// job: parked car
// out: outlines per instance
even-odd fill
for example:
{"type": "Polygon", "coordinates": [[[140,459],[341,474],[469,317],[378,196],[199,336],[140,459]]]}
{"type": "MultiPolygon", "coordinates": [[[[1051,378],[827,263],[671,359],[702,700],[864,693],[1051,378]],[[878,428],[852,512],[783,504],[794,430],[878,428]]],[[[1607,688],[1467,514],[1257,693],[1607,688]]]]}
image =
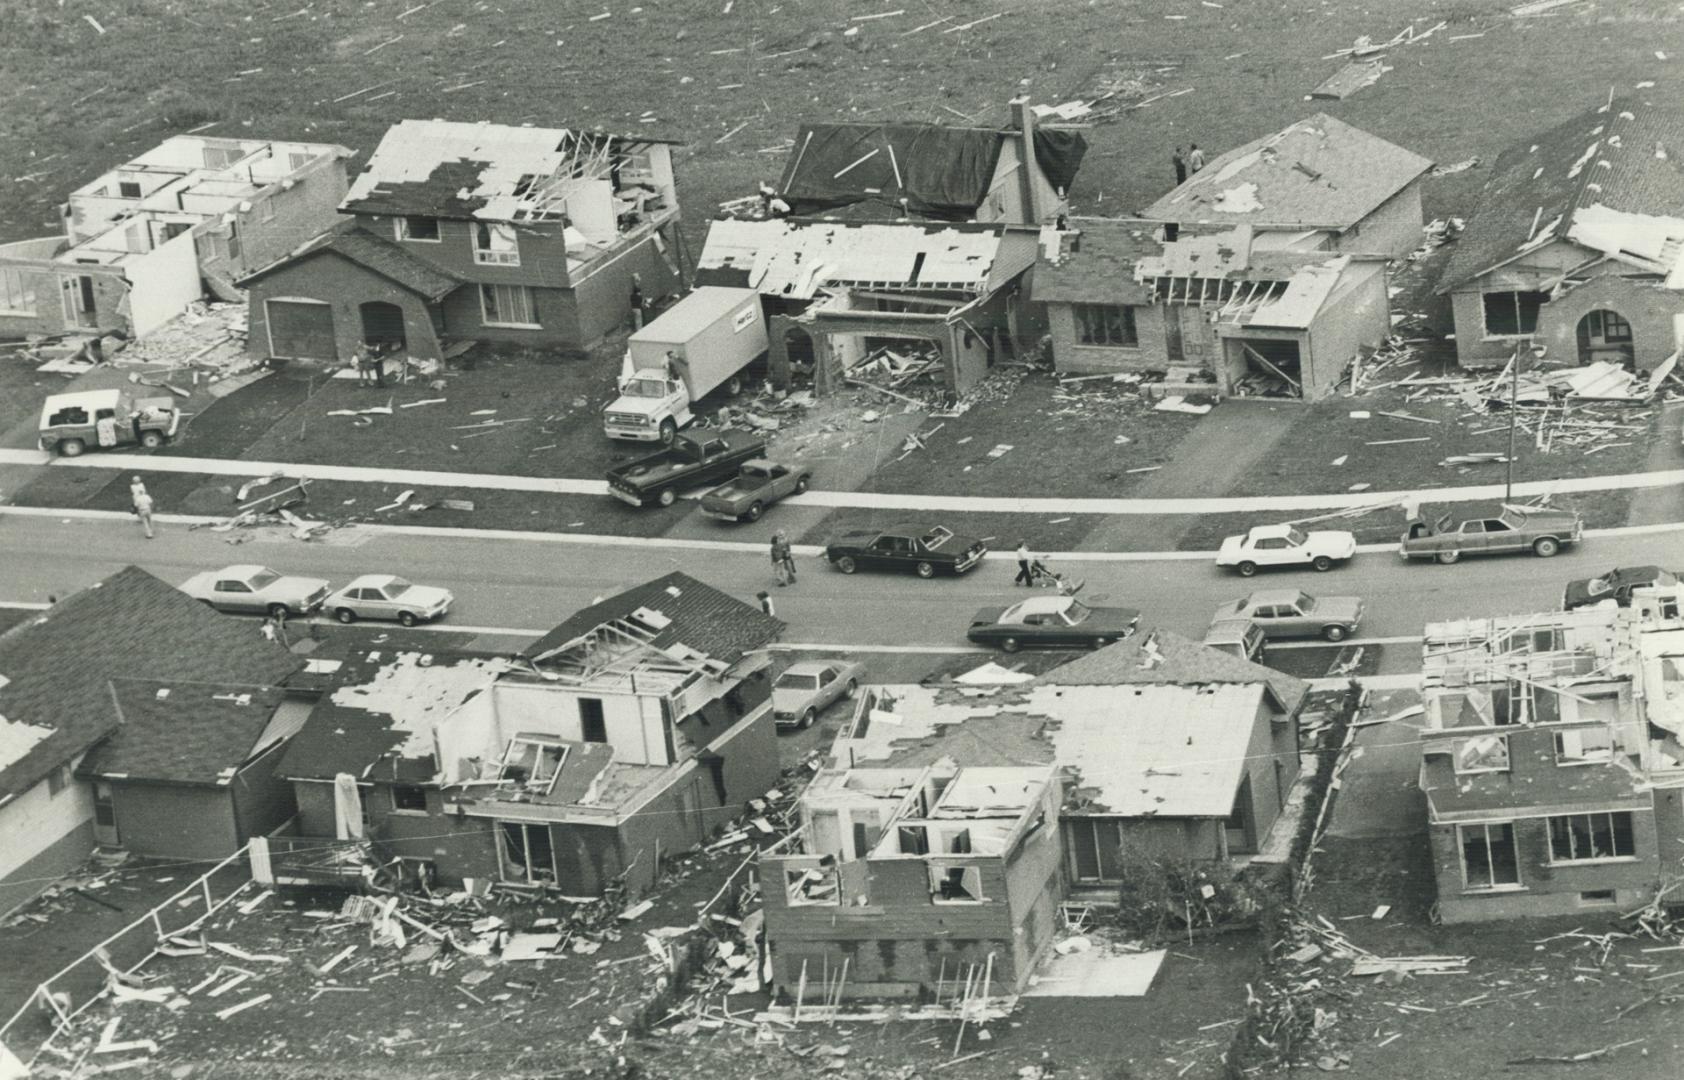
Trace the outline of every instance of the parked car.
{"type": "Polygon", "coordinates": [[[1564,611],[1612,600],[1620,607],[1630,607],[1633,589],[1651,586],[1674,586],[1679,583],[1681,571],[1669,571],[1657,566],[1615,568],[1604,576],[1570,581],[1565,588],[1562,605],[1564,611]]]}
{"type": "Polygon", "coordinates": [[[1262,628],[1250,619],[1219,619],[1210,626],[1204,637],[1203,643],[1206,647],[1227,653],[1244,660],[1260,662],[1264,651],[1266,636],[1262,628]]]}
{"type": "Polygon", "coordinates": [[[52,395],[44,403],[38,426],[38,447],[68,457],[78,456],[88,449],[109,449],[137,445],[150,449],[160,446],[177,432],[181,417],[173,399],[166,397],[138,399],[121,389],[107,389],[52,395]]]}
{"type": "Polygon", "coordinates": [[[731,521],[757,521],[768,507],[788,496],[805,492],[810,484],[812,471],[757,458],[745,462],[735,477],[704,495],[701,502],[702,511],[710,517],[731,521]]]}
{"type": "Polygon", "coordinates": [[[701,437],[677,435],[666,449],[608,471],[607,478],[611,495],[639,508],[652,502],[664,507],[672,505],[681,491],[720,481],[735,474],[744,462],[763,457],[766,446],[764,438],[739,431],[701,437]]]}
{"type": "Polygon", "coordinates": [[[777,727],[809,728],[818,715],[837,700],[852,699],[865,675],[864,666],[855,661],[799,661],[784,670],[773,683],[772,698],[774,722],[777,727]]]}
{"type": "Polygon", "coordinates": [[[259,613],[277,617],[307,615],[321,608],[329,593],[329,583],[321,579],[284,575],[261,565],[242,564],[199,573],[188,579],[180,588],[187,594],[220,611],[235,613],[259,613]]]}
{"type": "Polygon", "coordinates": [[[1218,608],[1212,621],[1213,628],[1224,621],[1238,619],[1249,620],[1263,631],[1265,639],[1320,636],[1331,642],[1341,641],[1358,630],[1364,611],[1363,601],[1356,597],[1340,596],[1316,598],[1297,590],[1263,590],[1225,604],[1218,608]]]}
{"type": "Polygon", "coordinates": [[[1582,537],[1582,521],[1576,512],[1566,510],[1504,506],[1498,514],[1453,520],[1451,514],[1443,514],[1430,523],[1422,517],[1413,517],[1399,547],[1403,558],[1433,558],[1443,564],[1453,564],[1464,554],[1489,554],[1530,550],[1540,557],[1553,557],[1565,545],[1578,543],[1582,537]]]}
{"type": "Polygon", "coordinates": [[[1252,577],[1259,568],[1288,566],[1295,567],[1308,566],[1322,573],[1352,558],[1356,550],[1356,540],[1349,531],[1305,531],[1289,524],[1252,527],[1245,535],[1230,536],[1223,541],[1216,559],[1217,566],[1234,568],[1241,576],[1252,577]]]}
{"type": "Polygon", "coordinates": [[[997,646],[1006,652],[1015,652],[1023,646],[1077,647],[1099,648],[1126,638],[1136,630],[1140,613],[1134,609],[1122,607],[1089,606],[1071,596],[1035,596],[1004,608],[984,608],[974,616],[966,636],[971,642],[997,646]]]}
{"type": "Polygon", "coordinates": [[[444,588],[416,585],[395,575],[369,574],[358,577],[328,597],[321,606],[340,622],[349,624],[359,619],[394,619],[405,627],[439,618],[447,613],[453,601],[453,594],[444,588]]]}
{"type": "Polygon", "coordinates": [[[939,573],[962,574],[977,564],[989,550],[983,541],[957,535],[944,527],[903,524],[883,530],[848,530],[830,539],[825,546],[824,557],[841,573],[852,574],[859,569],[910,570],[926,580],[939,573]]]}

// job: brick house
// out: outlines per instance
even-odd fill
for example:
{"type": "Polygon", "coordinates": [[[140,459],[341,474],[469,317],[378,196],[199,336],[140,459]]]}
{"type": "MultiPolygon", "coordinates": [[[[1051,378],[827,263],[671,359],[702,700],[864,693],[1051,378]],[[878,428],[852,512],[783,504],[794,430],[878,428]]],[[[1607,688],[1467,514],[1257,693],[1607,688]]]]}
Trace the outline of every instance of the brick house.
{"type": "Polygon", "coordinates": [[[776,784],[780,767],[770,703],[769,659],[763,650],[783,624],[683,573],[671,573],[581,610],[515,657],[479,653],[358,648],[330,666],[320,699],[277,770],[294,785],[300,817],[286,833],[309,838],[364,833],[384,855],[430,864],[438,880],[487,879],[574,896],[598,896],[620,878],[634,895],[655,882],[663,855],[690,849],[776,784]],[[334,790],[352,784],[360,792],[363,827],[347,829],[334,790]]]}
{"type": "Polygon", "coordinates": [[[1383,343],[1392,331],[1384,256],[1269,248],[1251,225],[1211,230],[1208,226],[1177,228],[1171,240],[1164,226],[1142,219],[1069,218],[1067,230],[1045,233],[1033,280],[1031,298],[1046,309],[1056,370],[1075,372],[1197,370],[1224,396],[1267,389],[1314,401],[1337,386],[1352,358],[1383,343]]]}
{"type": "Polygon", "coordinates": [[[627,320],[634,273],[650,301],[677,288],[681,276],[675,246],[679,210],[668,142],[646,137],[502,125],[406,120],[389,129],[339,207],[351,222],[294,250],[239,282],[250,291],[250,348],[271,357],[330,361],[348,358],[363,342],[388,345],[416,358],[439,359],[448,341],[478,341],[584,351],[627,320]]]}
{"type": "Polygon", "coordinates": [[[283,255],[337,221],[337,206],[347,191],[346,148],[330,144],[182,135],[173,137],[72,192],[61,209],[65,235],[0,244],[0,338],[71,333],[117,332],[140,338],[171,319],[208,290],[225,299],[240,299],[233,281],[283,255]]]}
{"type": "Polygon", "coordinates": [[[1664,876],[1674,874],[1684,856],[1684,696],[1678,672],[1684,663],[1684,622],[1679,619],[1680,589],[1636,589],[1630,609],[1610,604],[1561,612],[1429,624],[1424,635],[1420,786],[1427,796],[1428,826],[1441,917],[1447,922],[1573,914],[1589,909],[1628,910],[1651,898],[1664,876]]]}
{"type": "Polygon", "coordinates": [[[1184,227],[1249,225],[1259,237],[1259,246],[1402,258],[1420,245],[1422,225],[1421,186],[1433,162],[1326,114],[1319,113],[1211,159],[1205,166],[1138,215],[1147,221],[1184,227]]]}
{"type": "Polygon", "coordinates": [[[1468,369],[1506,365],[1518,344],[1542,343],[1548,362],[1579,365],[1608,360],[1649,372],[1678,352],[1684,333],[1684,184],[1675,158],[1684,142],[1684,123],[1676,106],[1625,97],[1590,110],[1507,149],[1498,158],[1435,289],[1452,300],[1458,360],[1468,369]]]}
{"type": "MultiPolygon", "coordinates": [[[[184,742],[166,724],[156,727],[121,707],[133,680],[150,680],[154,703],[160,686],[214,686],[279,682],[299,667],[298,659],[248,626],[220,615],[137,567],[129,567],[0,634],[0,813],[0,913],[33,898],[51,878],[76,866],[100,844],[120,846],[155,835],[157,803],[119,798],[105,778],[78,779],[78,766],[103,760],[100,744],[113,739],[125,760],[139,753],[172,779],[207,759],[257,783],[240,751],[221,752],[184,742]],[[131,806],[136,831],[129,829],[131,806]]],[[[182,845],[213,844],[235,811],[224,801],[225,816],[202,821],[186,817],[173,822],[182,845]]]]}

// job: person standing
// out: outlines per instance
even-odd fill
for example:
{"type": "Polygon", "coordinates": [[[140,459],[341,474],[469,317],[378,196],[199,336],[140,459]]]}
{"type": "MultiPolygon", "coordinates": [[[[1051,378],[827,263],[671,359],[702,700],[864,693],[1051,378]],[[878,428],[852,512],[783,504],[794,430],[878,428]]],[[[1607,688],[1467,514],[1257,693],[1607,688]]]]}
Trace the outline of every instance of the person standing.
{"type": "Polygon", "coordinates": [[[792,549],[784,531],[780,529],[774,533],[771,542],[770,555],[778,586],[782,587],[796,583],[792,549]]]}
{"type": "Polygon", "coordinates": [[[146,538],[151,539],[155,537],[152,521],[153,501],[139,475],[132,478],[130,489],[133,512],[143,526],[146,538]]]}
{"type": "Polygon", "coordinates": [[[640,274],[633,272],[629,300],[634,331],[642,329],[644,325],[644,298],[641,286],[641,279],[640,274]]]}
{"type": "Polygon", "coordinates": [[[384,346],[378,343],[368,345],[368,363],[373,385],[381,388],[385,387],[383,375],[385,363],[384,358],[384,346]]]}
{"type": "Polygon", "coordinates": [[[1182,147],[1176,146],[1172,156],[1172,160],[1177,187],[1185,181],[1187,176],[1187,161],[1182,147]]]}
{"type": "Polygon", "coordinates": [[[357,373],[359,387],[365,387],[370,385],[369,368],[367,357],[368,343],[359,343],[352,355],[351,362],[357,373]]]}
{"type": "Polygon", "coordinates": [[[1019,569],[1014,581],[1014,586],[1021,584],[1028,586],[1033,586],[1033,579],[1031,567],[1032,555],[1025,539],[1020,539],[1015,553],[1019,569]]]}
{"type": "Polygon", "coordinates": [[[1195,174],[1202,170],[1205,164],[1205,154],[1195,143],[1190,145],[1187,160],[1188,166],[1191,174],[1195,174]]]}

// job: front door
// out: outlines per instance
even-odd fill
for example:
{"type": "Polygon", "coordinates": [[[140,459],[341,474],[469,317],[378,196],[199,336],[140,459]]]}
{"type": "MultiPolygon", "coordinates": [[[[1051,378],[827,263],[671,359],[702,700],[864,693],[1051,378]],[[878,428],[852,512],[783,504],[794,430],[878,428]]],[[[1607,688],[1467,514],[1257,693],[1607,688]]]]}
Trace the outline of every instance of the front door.
{"type": "Polygon", "coordinates": [[[1163,308],[1163,322],[1165,334],[1167,361],[1172,364],[1184,364],[1185,356],[1181,323],[1180,310],[1175,304],[1163,308]]]}
{"type": "Polygon", "coordinates": [[[89,275],[75,275],[62,278],[61,283],[64,321],[67,325],[77,327],[92,327],[98,324],[93,276],[89,275]]]}
{"type": "Polygon", "coordinates": [[[96,843],[105,847],[117,847],[121,841],[117,822],[111,785],[101,781],[94,784],[94,828],[96,843]]]}

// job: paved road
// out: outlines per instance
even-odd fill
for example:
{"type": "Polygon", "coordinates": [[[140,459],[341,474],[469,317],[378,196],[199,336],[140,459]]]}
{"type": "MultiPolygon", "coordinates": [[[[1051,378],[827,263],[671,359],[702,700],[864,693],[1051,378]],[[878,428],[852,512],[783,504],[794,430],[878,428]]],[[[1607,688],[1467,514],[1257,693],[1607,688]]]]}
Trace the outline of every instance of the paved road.
{"type": "MultiPolygon", "coordinates": [[[[146,541],[132,520],[25,515],[0,510],[0,601],[41,601],[70,593],[133,562],[176,584],[199,570],[240,562],[261,562],[283,571],[317,573],[339,582],[361,572],[389,571],[454,589],[459,601],[448,622],[473,626],[545,629],[594,599],[678,568],[746,599],[770,588],[790,641],[859,646],[964,646],[963,631],[976,609],[1017,599],[1010,561],[989,561],[966,578],[926,581],[891,575],[842,576],[812,558],[802,560],[801,583],[790,589],[773,589],[766,558],[758,551],[702,550],[646,543],[555,544],[533,539],[406,535],[369,527],[340,530],[310,544],[292,540],[283,528],[218,533],[166,525],[154,541],[146,541]],[[243,536],[251,541],[231,546],[227,538],[243,536]]],[[[1288,573],[1261,576],[1248,582],[1187,560],[1082,563],[1086,600],[1127,604],[1143,610],[1143,623],[1198,637],[1217,603],[1259,588],[1301,588],[1313,593],[1357,593],[1367,601],[1369,614],[1361,638],[1411,637],[1430,619],[1540,610],[1558,604],[1562,582],[1620,565],[1675,562],[1676,533],[1595,538],[1576,551],[1545,561],[1526,556],[1464,561],[1458,565],[1404,564],[1395,555],[1367,554],[1332,574],[1288,573]]],[[[1387,648],[1389,670],[1409,670],[1411,647],[1387,648]]]]}

